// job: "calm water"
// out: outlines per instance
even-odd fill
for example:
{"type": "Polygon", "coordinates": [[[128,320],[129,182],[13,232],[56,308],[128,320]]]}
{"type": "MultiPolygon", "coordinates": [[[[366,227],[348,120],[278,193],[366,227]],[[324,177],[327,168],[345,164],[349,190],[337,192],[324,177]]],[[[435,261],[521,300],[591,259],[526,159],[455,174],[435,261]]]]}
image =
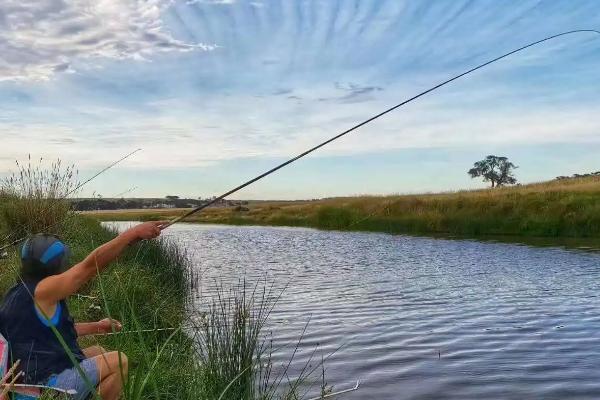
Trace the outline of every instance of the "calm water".
{"type": "MultiPolygon", "coordinates": [[[[361,380],[360,391],[344,395],[342,399],[600,399],[600,255],[557,248],[537,248],[507,244],[356,233],[328,232],[309,229],[191,225],[177,225],[165,234],[190,250],[195,266],[201,273],[203,295],[211,295],[216,280],[234,283],[242,276],[252,282],[265,277],[279,287],[288,286],[272,317],[270,325],[275,345],[295,344],[306,322],[310,322],[295,365],[303,365],[316,346],[319,359],[342,347],[325,362],[327,379],[337,390],[353,386],[357,379],[361,380]]],[[[287,347],[274,355],[280,363],[289,357],[293,348],[287,347]]]]}

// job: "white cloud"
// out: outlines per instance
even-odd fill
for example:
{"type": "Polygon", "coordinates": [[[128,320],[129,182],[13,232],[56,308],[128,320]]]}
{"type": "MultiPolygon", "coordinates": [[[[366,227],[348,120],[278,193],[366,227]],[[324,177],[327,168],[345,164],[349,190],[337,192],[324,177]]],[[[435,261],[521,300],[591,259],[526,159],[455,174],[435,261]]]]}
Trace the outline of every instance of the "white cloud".
{"type": "MultiPolygon", "coordinates": [[[[216,97],[199,112],[195,103],[186,105],[184,100],[168,99],[153,103],[157,112],[146,113],[110,108],[83,106],[88,115],[96,115],[98,120],[110,114],[110,119],[97,126],[92,123],[61,124],[45,122],[0,122],[2,137],[2,155],[5,159],[0,158],[0,172],[10,169],[14,159],[25,157],[27,152],[48,159],[61,158],[82,167],[98,167],[106,164],[107,154],[114,157],[141,146],[144,151],[127,162],[128,166],[143,169],[197,167],[217,162],[249,157],[291,157],[380,111],[390,105],[379,101],[374,104],[342,104],[317,102],[293,107],[276,97],[259,98],[238,96],[234,97],[216,97]],[[161,114],[160,109],[169,111],[161,114]]],[[[599,112],[596,105],[548,106],[523,112],[522,107],[474,109],[469,107],[445,109],[443,97],[420,102],[404,110],[389,114],[315,153],[315,157],[360,154],[412,148],[468,147],[522,146],[557,143],[599,143],[600,121],[591,117],[599,112]]],[[[303,97],[309,93],[299,92],[303,97]]]]}
{"type": "Polygon", "coordinates": [[[200,44],[188,44],[173,38],[163,25],[161,14],[172,3],[166,0],[3,0],[0,5],[0,80],[46,80],[59,72],[73,72],[77,65],[92,65],[100,59],[147,59],[155,53],[173,51],[187,51],[195,49],[210,50],[215,46],[200,44]]]}
{"type": "Polygon", "coordinates": [[[199,4],[233,4],[237,1],[235,0],[189,0],[185,3],[189,5],[201,3],[199,4]]]}

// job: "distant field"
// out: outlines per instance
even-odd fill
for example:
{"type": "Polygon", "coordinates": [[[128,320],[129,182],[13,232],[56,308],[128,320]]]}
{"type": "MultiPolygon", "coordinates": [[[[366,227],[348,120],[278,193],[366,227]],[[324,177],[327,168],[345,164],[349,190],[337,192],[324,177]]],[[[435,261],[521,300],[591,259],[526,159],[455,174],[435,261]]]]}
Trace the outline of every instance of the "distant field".
{"type": "MultiPolygon", "coordinates": [[[[512,187],[447,193],[391,196],[369,196],[336,198],[307,202],[263,202],[251,203],[245,208],[226,207],[222,208],[210,208],[190,218],[188,222],[299,226],[339,230],[355,230],[421,234],[486,235],[510,235],[544,237],[600,238],[600,177],[591,177],[566,179],[512,187]]],[[[133,210],[89,212],[100,220],[142,220],[169,219],[181,214],[185,209],[161,209],[157,210],[133,210]]]]}

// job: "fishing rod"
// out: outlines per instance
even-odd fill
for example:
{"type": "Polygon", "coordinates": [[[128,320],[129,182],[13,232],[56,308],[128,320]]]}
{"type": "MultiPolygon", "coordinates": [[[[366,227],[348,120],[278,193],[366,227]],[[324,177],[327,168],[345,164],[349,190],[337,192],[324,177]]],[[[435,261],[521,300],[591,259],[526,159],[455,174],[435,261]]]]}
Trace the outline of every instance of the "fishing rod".
{"type": "Polygon", "coordinates": [[[121,335],[125,334],[144,333],[162,332],[165,331],[174,331],[181,328],[159,328],[155,329],[150,329],[134,330],[122,331],[118,331],[103,333],[97,333],[90,335],[86,335],[89,336],[104,336],[121,335]]]}
{"type": "Polygon", "coordinates": [[[124,195],[128,194],[138,189],[138,186],[134,186],[124,191],[123,191],[111,197],[114,198],[119,198],[124,197],[124,195]]]}
{"type": "Polygon", "coordinates": [[[0,399],[4,399],[7,393],[22,390],[41,389],[48,390],[63,394],[74,395],[78,392],[74,390],[66,390],[58,388],[54,388],[46,385],[26,384],[15,383],[26,374],[22,371],[17,371],[20,364],[20,360],[16,360],[11,367],[0,380],[0,399]]]}
{"type": "MultiPolygon", "coordinates": [[[[115,166],[143,149],[139,148],[129,153],[105,167],[83,182],[79,184],[74,188],[69,191],[62,197],[57,200],[63,200],[80,189],[85,185],[97,177],[115,166]]],[[[0,247],[0,253],[5,250],[20,243],[27,238],[23,237],[24,238],[17,239],[5,245],[0,247]]],[[[46,210],[50,210],[58,203],[54,203],[46,210]]],[[[3,239],[5,240],[10,240],[11,234],[3,239]]],[[[46,230],[56,225],[51,225],[44,228],[46,230]]],[[[62,223],[63,221],[59,221],[62,223]]]]}
{"type": "Polygon", "coordinates": [[[107,166],[86,180],[82,183],[78,185],[73,189],[66,194],[65,198],[67,197],[71,194],[75,192],[88,183],[97,177],[126,159],[138,152],[142,150],[141,148],[137,148],[137,149],[131,152],[107,166]]]}
{"type": "Polygon", "coordinates": [[[563,36],[580,33],[594,33],[600,35],[600,31],[592,29],[580,29],[559,33],[530,43],[490,60],[448,79],[397,104],[380,113],[373,116],[313,147],[259,175],[215,198],[186,212],[162,225],[161,229],[165,229],[176,223],[181,221],[218,202],[230,195],[258,181],[315,151],[336,140],[373,121],[417,99],[446,85],[462,77],[470,74],[493,63],[529,48],[550,40],[563,36]]]}

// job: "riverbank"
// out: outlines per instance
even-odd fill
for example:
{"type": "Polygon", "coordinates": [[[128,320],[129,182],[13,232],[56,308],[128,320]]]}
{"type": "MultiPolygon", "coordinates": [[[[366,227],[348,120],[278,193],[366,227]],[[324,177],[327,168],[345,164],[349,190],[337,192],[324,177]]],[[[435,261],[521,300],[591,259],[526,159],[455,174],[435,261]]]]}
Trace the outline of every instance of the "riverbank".
{"type": "MultiPolygon", "coordinates": [[[[109,316],[122,322],[125,331],[150,330],[141,334],[132,333],[106,336],[94,336],[81,340],[83,346],[100,345],[107,349],[118,349],[126,354],[130,361],[130,375],[125,392],[125,399],[175,398],[192,399],[198,392],[202,372],[198,366],[192,339],[181,330],[155,330],[182,327],[188,318],[186,306],[189,295],[189,274],[184,256],[175,247],[163,242],[147,242],[130,249],[118,261],[82,290],[80,294],[69,299],[69,307],[76,321],[96,321],[109,316]]],[[[96,247],[114,237],[114,233],[100,226],[98,222],[88,218],[70,218],[70,222],[62,235],[71,248],[74,262],[83,258],[96,247]]],[[[0,294],[4,294],[16,281],[19,263],[17,252],[11,252],[8,259],[0,260],[0,294]]]]}
{"type": "MultiPolygon", "coordinates": [[[[264,287],[248,287],[242,282],[238,285],[222,287],[216,298],[204,299],[200,308],[194,290],[198,283],[188,259],[175,244],[164,240],[152,240],[139,243],[130,247],[121,257],[75,295],[68,299],[69,308],[76,322],[96,321],[109,317],[121,321],[125,333],[81,338],[79,342],[82,347],[99,345],[109,350],[118,350],[126,354],[129,360],[129,373],[123,398],[127,400],[170,399],[190,400],[245,399],[299,399],[304,397],[297,393],[297,387],[311,375],[312,369],[291,381],[282,381],[279,374],[285,374],[286,370],[273,371],[269,344],[265,342],[261,331],[279,295],[264,287]]],[[[114,237],[116,233],[100,225],[98,221],[80,216],[71,216],[60,236],[71,247],[73,264],[82,259],[98,246],[114,237]]],[[[14,248],[9,251],[9,258],[0,259],[0,296],[16,283],[20,263],[18,252],[14,248]]]]}
{"type": "MultiPolygon", "coordinates": [[[[274,293],[268,285],[248,287],[241,276],[237,285],[224,286],[217,280],[211,297],[201,297],[196,291],[199,280],[189,258],[175,243],[160,239],[139,242],[130,246],[109,266],[67,300],[74,319],[79,322],[94,322],[108,317],[122,321],[124,331],[116,334],[78,338],[82,348],[95,345],[125,353],[129,360],[129,372],[123,395],[124,400],[171,399],[191,400],[202,399],[212,400],[231,399],[278,399],[283,400],[304,398],[298,392],[299,386],[307,381],[314,370],[307,367],[292,380],[288,375],[289,362],[286,367],[275,369],[271,359],[273,349],[262,330],[281,293],[274,293]]],[[[101,225],[98,221],[71,211],[71,205],[66,199],[79,184],[75,179],[71,167],[64,170],[58,161],[49,170],[27,164],[8,179],[0,182],[0,247],[12,243],[0,257],[0,296],[17,282],[20,267],[19,240],[35,233],[57,234],[71,249],[70,265],[74,265],[96,248],[114,238],[118,233],[101,225]]]]}
{"type": "MultiPolygon", "coordinates": [[[[600,177],[596,177],[572,178],[519,186],[449,193],[390,196],[366,196],[328,199],[317,201],[292,203],[288,202],[261,202],[244,207],[210,208],[189,218],[188,222],[249,225],[295,226],[337,230],[348,230],[429,235],[485,236],[571,238],[600,238],[600,177]]],[[[146,220],[167,219],[180,215],[184,209],[162,209],[158,210],[131,210],[90,212],[92,217],[102,220],[146,220]]]]}

